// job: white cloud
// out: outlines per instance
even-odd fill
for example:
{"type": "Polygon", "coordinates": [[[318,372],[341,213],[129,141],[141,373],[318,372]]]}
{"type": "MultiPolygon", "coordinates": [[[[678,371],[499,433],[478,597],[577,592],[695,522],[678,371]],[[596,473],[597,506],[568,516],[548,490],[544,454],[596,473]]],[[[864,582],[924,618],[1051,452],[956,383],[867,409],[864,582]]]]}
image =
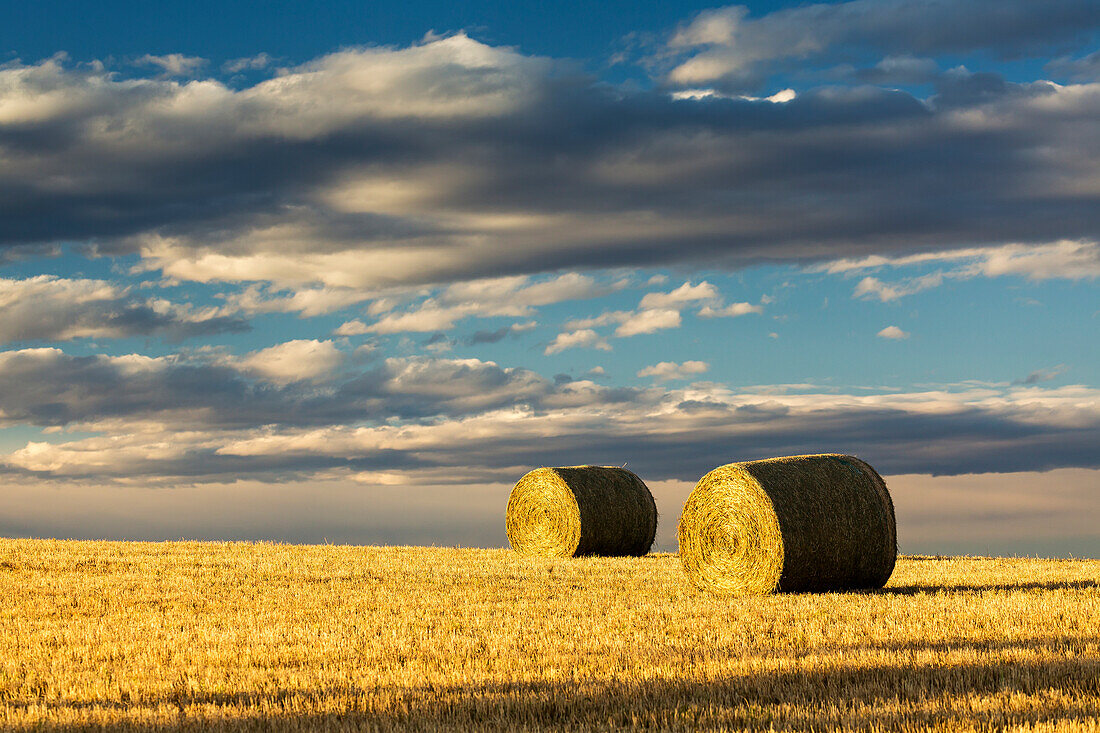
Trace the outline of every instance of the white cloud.
{"type": "Polygon", "coordinates": [[[1085,0],[1051,0],[1042,8],[1027,1],[970,0],[963,8],[921,0],[850,0],[846,2],[805,4],[750,17],[748,6],[738,5],[703,10],[671,36],[664,54],[691,54],[670,70],[668,81],[683,85],[721,83],[738,88],[754,88],[764,81],[783,61],[796,62],[814,70],[834,58],[850,59],[855,49],[867,55],[886,54],[886,59],[874,68],[880,75],[890,72],[912,74],[916,60],[910,54],[966,53],[984,49],[1000,55],[1029,46],[1048,45],[1074,38],[1081,28],[1095,27],[1096,17],[1085,0]],[[1000,11],[1002,21],[991,25],[989,17],[1000,11]],[[1061,18],[1051,22],[1052,13],[1061,18]]]}
{"type": "MultiPolygon", "coordinates": [[[[606,311],[598,316],[567,321],[564,327],[568,329],[589,329],[618,324],[613,336],[624,337],[654,333],[661,330],[679,328],[682,324],[681,308],[693,303],[705,303],[696,315],[703,317],[729,317],[762,312],[764,307],[747,303],[723,305],[721,295],[716,287],[704,280],[695,286],[689,281],[669,292],[651,292],[643,296],[636,311],[606,311]]],[[[770,302],[766,295],[762,302],[770,302]]]]}
{"type": "Polygon", "coordinates": [[[977,266],[982,275],[989,277],[1008,275],[1020,275],[1032,280],[1042,280],[1058,278],[1077,280],[1100,278],[1100,243],[1093,241],[1076,241],[1064,240],[1050,244],[1034,246],[1015,244],[986,250],[977,266]]]}
{"type": "Polygon", "coordinates": [[[690,376],[705,373],[710,369],[707,362],[690,360],[679,363],[665,361],[645,368],[637,372],[637,377],[653,377],[660,381],[681,380],[686,379],[690,376]]]}
{"type": "Polygon", "coordinates": [[[979,277],[1021,276],[1033,281],[1053,279],[1079,280],[1100,278],[1100,243],[1092,241],[1064,240],[1056,242],[1034,245],[1013,244],[984,248],[969,248],[891,258],[877,255],[858,259],[840,259],[807,268],[809,272],[825,272],[833,274],[846,274],[886,268],[901,268],[941,262],[955,263],[953,269],[935,272],[891,283],[869,275],[861,279],[853,291],[853,297],[878,300],[887,302],[940,286],[946,280],[967,280],[979,277]]]}
{"type": "Polygon", "coordinates": [[[551,355],[567,349],[584,347],[610,351],[611,347],[604,338],[600,337],[593,329],[581,329],[576,331],[559,333],[551,343],[544,350],[545,355],[551,355]]]}
{"type": "Polygon", "coordinates": [[[236,293],[231,293],[224,295],[227,310],[240,312],[251,315],[269,313],[298,313],[300,317],[305,318],[328,314],[378,297],[379,293],[375,291],[339,287],[299,288],[288,294],[284,294],[259,285],[253,284],[236,293]]]}
{"type": "MultiPolygon", "coordinates": [[[[564,301],[592,298],[607,293],[610,289],[599,285],[590,277],[574,273],[568,273],[546,280],[534,281],[526,276],[518,276],[477,280],[453,284],[444,289],[435,297],[426,299],[411,310],[402,312],[391,312],[367,328],[369,332],[383,334],[410,332],[434,332],[451,330],[457,321],[470,317],[486,317],[503,316],[524,317],[532,315],[537,307],[564,301]]],[[[518,332],[534,326],[513,329],[518,332]]]]}
{"type": "Polygon", "coordinates": [[[905,339],[909,338],[910,334],[909,332],[904,331],[895,325],[890,325],[879,331],[876,335],[881,338],[896,340],[905,339]]]}
{"type": "Polygon", "coordinates": [[[258,70],[266,68],[275,60],[268,54],[263,52],[251,57],[244,57],[235,59],[225,62],[222,66],[222,70],[228,73],[234,74],[249,70],[258,70]]]}
{"type": "Polygon", "coordinates": [[[587,329],[601,327],[613,324],[621,324],[636,314],[632,311],[607,311],[598,316],[578,319],[571,319],[564,324],[565,329],[587,329]]]}
{"type": "Polygon", "coordinates": [[[627,317],[615,331],[615,337],[627,337],[644,334],[650,334],[660,330],[679,328],[682,322],[680,311],[672,309],[660,309],[656,310],[641,310],[627,317]]]}
{"type": "Polygon", "coordinates": [[[639,309],[663,309],[672,308],[694,302],[718,299],[719,295],[717,288],[705,281],[693,286],[690,282],[685,282],[679,287],[667,293],[652,292],[645,295],[639,303],[639,309]]]}
{"type": "Polygon", "coordinates": [[[704,318],[723,317],[736,317],[749,314],[758,314],[763,312],[763,305],[756,305],[746,302],[741,302],[715,308],[709,305],[704,306],[698,311],[697,315],[704,318]]]}
{"type": "Polygon", "coordinates": [[[679,100],[686,99],[695,100],[711,98],[728,99],[737,99],[747,101],[765,101],[777,104],[781,104],[791,101],[797,97],[795,90],[788,88],[779,91],[769,96],[763,97],[740,94],[724,94],[712,88],[704,88],[700,89],[689,89],[672,91],[671,98],[679,100]]]}
{"type": "Polygon", "coordinates": [[[937,272],[907,280],[903,283],[887,284],[874,277],[869,276],[862,279],[857,285],[853,292],[853,297],[866,299],[871,298],[876,298],[882,302],[887,302],[925,290],[938,287],[942,284],[944,277],[943,273],[937,272]]]}
{"type": "Polygon", "coordinates": [[[166,76],[191,76],[209,63],[206,59],[199,57],[192,57],[177,53],[158,56],[147,54],[135,61],[139,65],[149,65],[156,66],[162,69],[166,76]]]}
{"type": "Polygon", "coordinates": [[[335,370],[339,368],[345,359],[345,354],[338,349],[332,341],[304,340],[293,340],[251,353],[239,360],[241,366],[273,382],[282,383],[317,380],[331,376],[335,370]]]}
{"type": "Polygon", "coordinates": [[[357,319],[345,322],[338,327],[332,334],[342,336],[347,336],[362,335],[370,332],[368,325],[357,319]]]}

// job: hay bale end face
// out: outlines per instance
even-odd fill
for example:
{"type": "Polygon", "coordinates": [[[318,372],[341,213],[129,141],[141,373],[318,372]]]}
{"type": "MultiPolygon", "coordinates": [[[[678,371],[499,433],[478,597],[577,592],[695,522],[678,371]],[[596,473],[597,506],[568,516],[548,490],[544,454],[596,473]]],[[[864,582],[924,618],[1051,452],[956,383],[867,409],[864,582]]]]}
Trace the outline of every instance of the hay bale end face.
{"type": "Polygon", "coordinates": [[[648,553],[655,538],[657,519],[656,504],[647,486],[632,472],[616,467],[578,466],[535,469],[522,477],[512,490],[507,507],[506,528],[510,544],[514,550],[523,555],[557,557],[592,555],[615,556],[640,556],[648,553]]]}
{"type": "Polygon", "coordinates": [[[749,594],[782,591],[824,591],[880,588],[888,581],[896,561],[896,529],[893,505],[884,481],[872,467],[857,458],[839,453],[778,458],[729,464],[712,470],[700,480],[686,501],[678,526],[679,552],[685,572],[696,587],[720,593],[749,594]]]}

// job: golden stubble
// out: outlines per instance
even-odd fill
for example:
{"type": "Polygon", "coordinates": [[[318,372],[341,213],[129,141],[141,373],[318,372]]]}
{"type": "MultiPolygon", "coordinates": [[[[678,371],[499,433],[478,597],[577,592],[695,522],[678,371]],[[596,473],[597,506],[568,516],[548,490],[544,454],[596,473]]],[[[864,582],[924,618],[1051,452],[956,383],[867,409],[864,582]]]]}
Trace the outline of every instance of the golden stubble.
{"type": "Polygon", "coordinates": [[[630,558],[525,558],[507,550],[212,543],[131,543],[0,540],[0,730],[101,729],[553,730],[680,729],[953,730],[1097,730],[1100,700],[1100,561],[902,557],[886,589],[873,592],[720,597],[693,588],[673,554],[630,558]]]}

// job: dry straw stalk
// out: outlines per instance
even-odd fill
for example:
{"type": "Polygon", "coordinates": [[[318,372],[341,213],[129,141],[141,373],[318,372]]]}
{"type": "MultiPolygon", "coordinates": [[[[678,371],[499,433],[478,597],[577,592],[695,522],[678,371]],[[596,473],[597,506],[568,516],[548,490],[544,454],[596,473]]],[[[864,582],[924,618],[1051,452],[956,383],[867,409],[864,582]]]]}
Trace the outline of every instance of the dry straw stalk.
{"type": "Polygon", "coordinates": [[[710,471],[698,483],[686,501],[678,528],[680,557],[687,576],[698,587],[719,593],[746,594],[780,591],[818,591],[881,588],[891,576],[896,560],[896,529],[893,505],[884,481],[872,467],[857,458],[839,453],[788,457],[729,464],[710,471]]]}
{"type": "Polygon", "coordinates": [[[618,467],[578,466],[535,469],[523,476],[512,490],[507,507],[506,527],[510,544],[519,554],[554,557],[592,555],[615,556],[640,556],[648,553],[654,540],[657,523],[656,504],[647,486],[634,473],[618,467]]]}

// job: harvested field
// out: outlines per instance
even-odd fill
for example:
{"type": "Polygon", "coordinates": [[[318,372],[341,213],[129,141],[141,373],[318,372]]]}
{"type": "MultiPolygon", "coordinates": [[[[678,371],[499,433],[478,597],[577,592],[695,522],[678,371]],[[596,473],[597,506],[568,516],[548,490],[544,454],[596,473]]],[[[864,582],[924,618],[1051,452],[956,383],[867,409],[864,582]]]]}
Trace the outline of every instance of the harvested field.
{"type": "Polygon", "coordinates": [[[718,597],[693,588],[673,554],[631,558],[526,559],[506,550],[189,543],[112,543],[0,540],[0,729],[14,730],[328,729],[332,730],[693,729],[787,729],[1096,730],[1100,704],[1100,561],[901,557],[887,588],[871,592],[718,597]]]}

